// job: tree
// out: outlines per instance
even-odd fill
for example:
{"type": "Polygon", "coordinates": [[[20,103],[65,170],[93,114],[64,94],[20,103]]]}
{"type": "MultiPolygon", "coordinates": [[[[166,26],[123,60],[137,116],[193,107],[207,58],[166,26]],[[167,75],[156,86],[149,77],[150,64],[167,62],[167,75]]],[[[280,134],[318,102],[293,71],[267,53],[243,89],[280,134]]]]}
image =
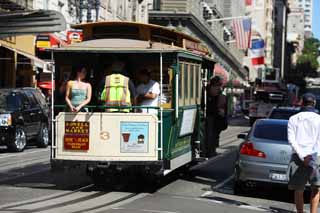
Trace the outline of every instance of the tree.
{"type": "Polygon", "coordinates": [[[314,38],[310,38],[306,40],[305,41],[304,48],[302,52],[302,55],[299,56],[297,62],[297,71],[303,73],[303,76],[316,77],[318,77],[317,68],[318,70],[319,64],[317,58],[319,55],[320,42],[318,39],[314,38]]]}

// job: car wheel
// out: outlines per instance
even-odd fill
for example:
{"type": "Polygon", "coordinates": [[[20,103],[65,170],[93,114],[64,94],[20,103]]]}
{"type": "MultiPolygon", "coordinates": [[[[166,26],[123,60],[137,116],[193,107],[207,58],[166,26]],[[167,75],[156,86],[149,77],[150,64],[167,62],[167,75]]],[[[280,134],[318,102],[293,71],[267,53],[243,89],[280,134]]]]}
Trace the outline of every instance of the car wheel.
{"type": "Polygon", "coordinates": [[[15,152],[21,152],[25,149],[27,142],[27,140],[25,132],[22,127],[16,127],[15,134],[14,142],[9,145],[8,146],[9,150],[15,152]]]}
{"type": "Polygon", "coordinates": [[[40,148],[46,148],[48,146],[49,142],[49,132],[48,125],[42,123],[41,126],[39,134],[37,140],[37,146],[40,148]]]}

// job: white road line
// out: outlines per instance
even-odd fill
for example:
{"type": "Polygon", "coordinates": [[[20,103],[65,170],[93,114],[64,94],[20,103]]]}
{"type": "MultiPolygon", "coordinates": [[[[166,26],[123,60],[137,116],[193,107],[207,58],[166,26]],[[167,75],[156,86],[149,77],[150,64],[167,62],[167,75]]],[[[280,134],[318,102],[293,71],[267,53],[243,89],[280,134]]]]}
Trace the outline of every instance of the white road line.
{"type": "Polygon", "coordinates": [[[253,210],[265,212],[270,212],[270,209],[265,208],[257,206],[247,205],[233,205],[222,201],[216,200],[211,200],[203,198],[195,198],[179,196],[172,196],[172,198],[183,199],[188,200],[192,200],[206,202],[212,203],[225,205],[237,207],[239,208],[253,210]]]}
{"type": "Polygon", "coordinates": [[[1,159],[7,158],[20,156],[36,153],[43,152],[47,152],[51,149],[42,149],[40,150],[39,150],[27,152],[13,154],[9,154],[5,156],[0,156],[0,160],[1,159]]]}
{"type": "Polygon", "coordinates": [[[261,207],[248,205],[241,205],[237,207],[240,207],[238,208],[253,210],[265,212],[269,212],[271,210],[269,209],[270,210],[261,207]]]}
{"type": "Polygon", "coordinates": [[[203,197],[204,197],[212,195],[214,193],[211,191],[207,191],[200,196],[203,197]]]}
{"type": "Polygon", "coordinates": [[[234,175],[232,175],[226,179],[222,182],[214,186],[213,189],[216,190],[222,187],[227,183],[230,181],[234,178],[234,175]]]}
{"type": "Polygon", "coordinates": [[[166,211],[156,210],[142,209],[138,209],[124,208],[118,207],[120,208],[111,208],[114,210],[122,210],[137,211],[147,212],[154,213],[180,213],[178,212],[166,211]]]}

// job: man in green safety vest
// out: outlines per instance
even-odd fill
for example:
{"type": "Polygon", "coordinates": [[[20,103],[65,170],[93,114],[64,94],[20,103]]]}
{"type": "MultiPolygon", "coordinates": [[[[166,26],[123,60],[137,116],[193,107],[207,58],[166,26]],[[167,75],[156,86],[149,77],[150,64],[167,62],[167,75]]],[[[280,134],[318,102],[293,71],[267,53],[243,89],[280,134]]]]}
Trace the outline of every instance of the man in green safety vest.
{"type": "Polygon", "coordinates": [[[104,88],[101,95],[101,100],[105,102],[105,104],[108,108],[105,110],[108,112],[130,112],[130,108],[120,108],[123,107],[129,107],[133,104],[135,104],[135,89],[134,85],[130,79],[123,74],[125,63],[117,61],[112,64],[112,74],[107,76],[106,75],[104,88]]]}

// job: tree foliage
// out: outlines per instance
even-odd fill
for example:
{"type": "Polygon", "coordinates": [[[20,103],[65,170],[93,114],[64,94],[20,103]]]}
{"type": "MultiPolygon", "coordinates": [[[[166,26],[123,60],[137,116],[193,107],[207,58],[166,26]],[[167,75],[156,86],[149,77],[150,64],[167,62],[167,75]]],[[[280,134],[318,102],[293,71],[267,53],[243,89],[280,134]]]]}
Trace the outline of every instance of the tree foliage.
{"type": "Polygon", "coordinates": [[[302,55],[299,56],[297,62],[297,69],[298,71],[303,73],[305,75],[303,76],[317,77],[318,73],[317,72],[319,65],[317,58],[319,55],[320,42],[318,39],[314,38],[310,38],[306,40],[305,39],[304,48],[302,52],[302,55]]]}

